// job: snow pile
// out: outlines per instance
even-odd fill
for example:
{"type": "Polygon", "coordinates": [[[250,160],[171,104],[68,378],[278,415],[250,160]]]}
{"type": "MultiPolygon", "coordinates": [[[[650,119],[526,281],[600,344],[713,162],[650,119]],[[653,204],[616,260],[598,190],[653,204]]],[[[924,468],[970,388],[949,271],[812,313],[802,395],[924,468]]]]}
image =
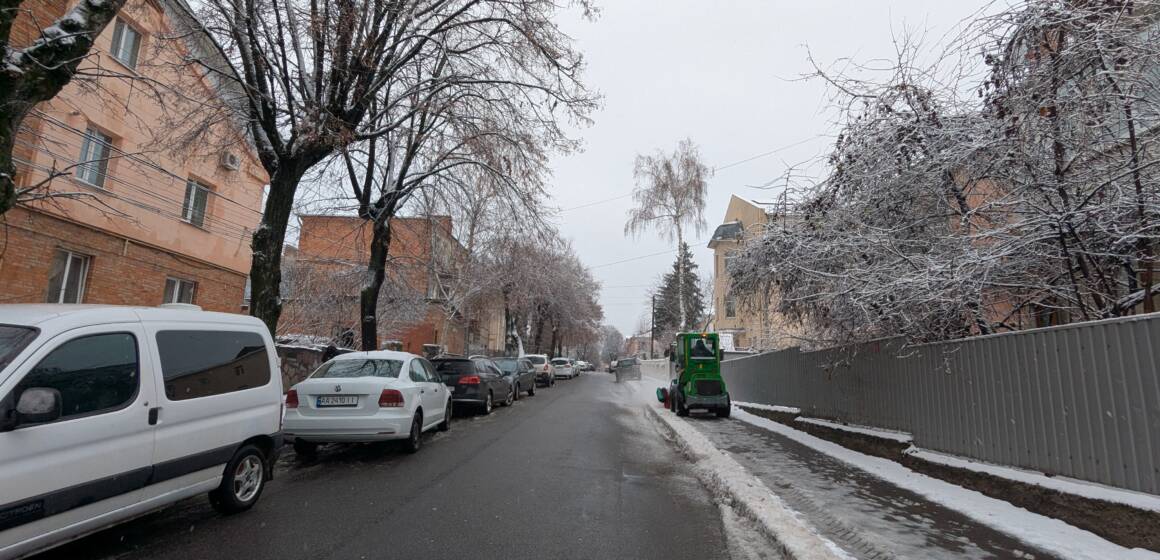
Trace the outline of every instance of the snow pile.
{"type": "Polygon", "coordinates": [[[784,406],[763,404],[759,403],[742,402],[734,401],[735,405],[751,408],[791,414],[801,414],[801,408],[784,406]]]}
{"type": "Polygon", "coordinates": [[[1150,511],[1160,512],[1160,496],[1111,487],[1092,482],[1079,480],[1067,477],[1050,477],[1038,472],[974,461],[959,457],[912,447],[906,450],[907,454],[920,459],[952,467],[969,470],[1023,483],[1034,485],[1081,497],[1116,503],[1150,511]]]}
{"type": "Polygon", "coordinates": [[[795,422],[806,423],[823,427],[900,442],[901,443],[910,443],[913,439],[911,435],[907,433],[857,425],[847,425],[835,422],[812,418],[800,417],[795,419],[795,422]]]}
{"type": "MultiPolygon", "coordinates": [[[[778,543],[787,557],[799,560],[853,559],[850,555],[833,543],[818,534],[795,512],[789,508],[758,479],[748,472],[728,454],[718,449],[703,435],[684,421],[658,408],[654,395],[652,405],[648,409],[692,461],[698,477],[714,492],[729,499],[738,512],[755,521],[765,534],[778,543]]],[[[641,389],[648,388],[651,383],[641,383],[641,389]]]]}
{"type": "Polygon", "coordinates": [[[1160,560],[1160,554],[1141,549],[1128,549],[1055,519],[1032,513],[1001,500],[917,473],[893,461],[859,453],[784,425],[735,408],[732,417],[782,435],[865,471],[887,482],[912,491],[933,501],[960,512],[977,521],[1060,557],[1073,560],[1142,559],[1160,560]]]}

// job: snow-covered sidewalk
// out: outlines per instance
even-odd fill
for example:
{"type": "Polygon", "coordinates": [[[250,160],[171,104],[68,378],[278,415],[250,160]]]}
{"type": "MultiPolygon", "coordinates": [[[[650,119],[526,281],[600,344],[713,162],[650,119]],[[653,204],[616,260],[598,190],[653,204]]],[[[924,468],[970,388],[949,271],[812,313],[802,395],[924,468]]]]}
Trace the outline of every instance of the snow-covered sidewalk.
{"type": "MultiPolygon", "coordinates": [[[[767,490],[782,509],[794,512],[798,527],[804,520],[822,539],[835,543],[851,556],[861,558],[971,558],[1160,559],[1160,555],[1140,549],[1126,549],[1086,531],[963,488],[916,473],[895,462],[868,456],[734,407],[734,419],[724,420],[706,416],[680,419],[660,409],[658,416],[699,440],[725,454],[741,473],[760,480],[764,488],[750,490],[756,496],[767,490]]],[[[644,399],[665,382],[658,378],[644,379],[639,390],[644,399]]],[[[659,408],[653,396],[650,406],[659,408]]]]}

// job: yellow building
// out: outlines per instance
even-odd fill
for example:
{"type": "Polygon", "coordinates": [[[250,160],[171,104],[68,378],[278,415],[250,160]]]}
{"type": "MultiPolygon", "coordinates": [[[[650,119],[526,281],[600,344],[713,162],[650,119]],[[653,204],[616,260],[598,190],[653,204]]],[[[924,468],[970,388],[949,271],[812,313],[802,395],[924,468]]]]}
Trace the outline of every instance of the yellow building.
{"type": "Polygon", "coordinates": [[[723,334],[731,335],[733,347],[739,350],[765,350],[780,349],[799,345],[802,330],[799,324],[772,310],[776,306],[775,295],[759,298],[738,298],[729,292],[730,280],[727,266],[732,254],[747,240],[761,234],[772,220],[794,220],[793,214],[787,214],[781,203],[749,200],[733,195],[730,200],[723,221],[716,229],[708,245],[714,252],[714,272],[713,299],[715,311],[713,329],[723,334]]]}

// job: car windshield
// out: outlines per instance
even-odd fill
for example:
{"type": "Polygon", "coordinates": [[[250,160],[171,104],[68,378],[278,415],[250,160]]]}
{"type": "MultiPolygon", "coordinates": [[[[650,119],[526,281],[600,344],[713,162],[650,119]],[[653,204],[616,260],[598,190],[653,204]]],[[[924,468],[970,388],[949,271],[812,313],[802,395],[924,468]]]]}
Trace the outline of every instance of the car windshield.
{"type": "Polygon", "coordinates": [[[314,379],[325,378],[346,378],[371,377],[398,378],[403,362],[399,360],[387,359],[345,359],[341,360],[333,360],[324,364],[310,376],[314,379]]]}
{"type": "Polygon", "coordinates": [[[695,339],[691,345],[690,358],[697,360],[716,359],[715,345],[713,339],[705,337],[695,339]]]}
{"type": "Polygon", "coordinates": [[[558,365],[570,365],[570,362],[566,359],[553,359],[551,364],[558,365]]]}
{"type": "Polygon", "coordinates": [[[524,358],[533,364],[538,365],[542,365],[547,361],[545,357],[539,356],[528,356],[524,358]]]}
{"type": "Polygon", "coordinates": [[[38,330],[30,327],[26,327],[7,325],[0,325],[0,370],[7,366],[11,361],[22,350],[36,337],[38,330]]]}
{"type": "Polygon", "coordinates": [[[475,367],[474,363],[468,360],[437,360],[433,362],[438,373],[446,375],[466,375],[475,373],[475,367]]]}
{"type": "Polygon", "coordinates": [[[493,361],[500,369],[506,373],[515,373],[518,369],[518,363],[516,359],[512,358],[513,359],[497,359],[493,361]]]}

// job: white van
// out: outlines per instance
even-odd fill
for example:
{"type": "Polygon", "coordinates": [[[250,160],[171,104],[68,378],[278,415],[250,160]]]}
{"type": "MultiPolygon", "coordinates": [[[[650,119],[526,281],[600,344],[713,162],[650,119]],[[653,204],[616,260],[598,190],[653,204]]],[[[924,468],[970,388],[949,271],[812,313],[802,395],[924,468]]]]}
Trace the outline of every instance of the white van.
{"type": "Polygon", "coordinates": [[[228,513],[246,510],[259,499],[281,445],[282,386],[277,357],[268,329],[261,321],[247,316],[206,312],[190,305],[171,305],[158,308],[50,304],[42,305],[0,305],[0,560],[31,554],[199,493],[208,493],[215,508],[228,513]]]}

